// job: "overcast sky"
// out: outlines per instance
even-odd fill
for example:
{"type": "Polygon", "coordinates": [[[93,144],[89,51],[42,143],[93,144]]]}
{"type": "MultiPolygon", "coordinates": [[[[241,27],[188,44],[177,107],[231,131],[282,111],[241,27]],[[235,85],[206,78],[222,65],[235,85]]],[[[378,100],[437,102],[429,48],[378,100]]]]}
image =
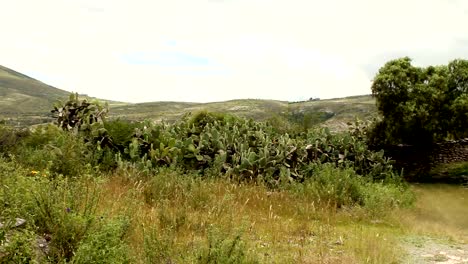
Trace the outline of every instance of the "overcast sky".
{"type": "Polygon", "coordinates": [[[181,101],[204,102],[243,98],[256,98],[290,100],[300,100],[312,97],[329,98],[370,93],[371,80],[380,66],[388,60],[402,56],[410,56],[418,65],[443,64],[457,58],[468,58],[468,1],[460,0],[228,0],[0,0],[0,64],[62,89],[82,93],[101,98],[132,102],[159,101],[181,101]]]}

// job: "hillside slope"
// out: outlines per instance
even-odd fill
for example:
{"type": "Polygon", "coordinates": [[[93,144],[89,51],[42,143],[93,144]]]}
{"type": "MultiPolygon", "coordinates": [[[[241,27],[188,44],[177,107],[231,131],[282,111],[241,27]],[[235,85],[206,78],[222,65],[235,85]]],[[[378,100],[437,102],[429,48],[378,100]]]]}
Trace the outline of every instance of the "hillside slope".
{"type": "MultiPolygon", "coordinates": [[[[367,119],[376,114],[375,100],[370,96],[364,95],[345,98],[299,102],[292,102],[271,100],[249,99],[232,100],[223,102],[203,103],[177,102],[156,102],[133,104],[109,101],[111,118],[120,118],[130,120],[175,121],[183,115],[190,112],[207,111],[232,114],[261,121],[279,117],[294,121],[298,124],[307,120],[315,124],[320,123],[339,130],[346,127],[346,123],[356,118],[367,119]]],[[[6,120],[11,124],[23,126],[51,121],[50,110],[55,101],[66,99],[70,93],[51,86],[25,75],[0,65],[0,120],[6,120]]],[[[95,98],[85,97],[89,99],[95,98]]]]}
{"type": "MultiPolygon", "coordinates": [[[[6,67],[0,65],[0,121],[3,120],[10,124],[24,126],[52,121],[50,111],[54,103],[59,100],[66,100],[70,94],[70,92],[48,85],[40,81],[6,67]]],[[[105,101],[112,105],[121,105],[127,103],[123,103],[98,99],[101,101],[105,101]]],[[[92,97],[84,96],[81,98],[93,99],[97,99],[92,97]]]]}
{"type": "Polygon", "coordinates": [[[319,119],[317,122],[326,124],[328,126],[339,130],[345,128],[347,122],[352,121],[356,118],[363,119],[369,119],[376,114],[375,100],[369,95],[315,101],[295,102],[291,102],[270,100],[248,99],[209,103],[156,102],[137,104],[130,104],[122,106],[111,107],[110,112],[112,117],[118,117],[130,120],[147,120],[160,121],[165,120],[170,122],[179,118],[185,113],[201,111],[203,110],[224,113],[228,113],[261,121],[280,116],[285,116],[296,121],[301,122],[305,117],[311,119],[319,119]]]}
{"type": "Polygon", "coordinates": [[[27,76],[0,65],[0,114],[17,113],[35,113],[48,111],[55,100],[65,98],[68,96],[69,92],[50,86],[30,77],[27,76]]]}

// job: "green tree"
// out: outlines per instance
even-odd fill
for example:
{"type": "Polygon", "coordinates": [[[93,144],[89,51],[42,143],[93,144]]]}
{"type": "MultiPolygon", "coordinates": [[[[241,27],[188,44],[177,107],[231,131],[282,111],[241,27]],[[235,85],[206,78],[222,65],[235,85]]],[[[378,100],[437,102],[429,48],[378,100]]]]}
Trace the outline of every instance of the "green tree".
{"type": "Polygon", "coordinates": [[[405,57],[387,62],[379,71],[375,77],[372,86],[372,92],[377,101],[377,107],[382,117],[381,121],[376,123],[371,134],[372,143],[383,144],[404,144],[423,145],[443,140],[449,138],[460,138],[468,136],[468,60],[454,60],[447,65],[437,66],[430,66],[426,68],[413,66],[410,58],[405,57]]]}

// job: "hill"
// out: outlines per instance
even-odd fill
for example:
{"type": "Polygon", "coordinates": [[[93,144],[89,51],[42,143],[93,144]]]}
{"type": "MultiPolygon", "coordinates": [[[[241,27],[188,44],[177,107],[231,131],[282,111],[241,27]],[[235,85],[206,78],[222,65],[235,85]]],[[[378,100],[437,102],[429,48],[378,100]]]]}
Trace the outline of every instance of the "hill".
{"type": "Polygon", "coordinates": [[[32,123],[43,122],[47,120],[48,113],[51,107],[56,100],[65,98],[68,96],[69,92],[50,86],[30,77],[0,65],[0,119],[13,120],[24,123],[32,123]]]}
{"type": "Polygon", "coordinates": [[[352,121],[356,118],[363,119],[368,119],[376,114],[375,100],[369,95],[363,95],[344,98],[311,101],[297,102],[292,102],[269,100],[252,99],[234,100],[222,102],[206,103],[157,102],[134,104],[130,104],[111,107],[110,112],[112,117],[118,117],[130,120],[143,120],[147,119],[155,121],[175,121],[186,113],[206,110],[208,111],[233,114],[251,119],[262,121],[277,117],[284,118],[297,123],[308,122],[315,124],[319,123],[323,123],[331,128],[339,130],[345,128],[347,122],[352,121]]]}
{"type": "MultiPolygon", "coordinates": [[[[361,119],[367,119],[376,113],[375,102],[370,95],[343,98],[297,102],[293,102],[270,100],[250,99],[232,100],[223,102],[201,103],[177,102],[154,102],[134,104],[109,101],[111,118],[120,118],[130,120],[150,120],[158,122],[163,120],[171,122],[176,120],[186,113],[205,110],[215,112],[232,114],[261,121],[272,119],[286,119],[295,123],[307,125],[320,123],[336,129],[341,129],[345,127],[347,122],[353,120],[357,117],[361,119]]],[[[7,120],[10,124],[24,126],[52,121],[50,111],[55,101],[66,99],[71,93],[46,84],[40,81],[0,65],[0,120],[7,120]]],[[[82,96],[91,99],[95,98],[82,96]]]]}
{"type": "MultiPolygon", "coordinates": [[[[63,100],[68,98],[70,92],[53,87],[33,78],[0,65],[0,120],[6,120],[6,122],[16,125],[24,126],[52,121],[50,114],[53,104],[58,100],[63,100]]],[[[91,99],[95,99],[91,97],[82,96],[91,99]]],[[[118,102],[107,101],[113,103],[118,102]]]]}

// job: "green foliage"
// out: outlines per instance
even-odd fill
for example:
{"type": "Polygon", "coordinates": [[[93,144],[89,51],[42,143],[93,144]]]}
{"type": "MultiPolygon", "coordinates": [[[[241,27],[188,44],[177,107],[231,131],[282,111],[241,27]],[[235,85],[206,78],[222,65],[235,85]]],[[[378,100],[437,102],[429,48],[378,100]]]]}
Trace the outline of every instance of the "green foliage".
{"type": "MultiPolygon", "coordinates": [[[[12,232],[8,236],[8,242],[6,236],[0,238],[0,263],[39,263],[37,254],[36,249],[34,244],[35,240],[34,233],[28,230],[20,230],[12,232]]],[[[4,232],[1,228],[0,232],[4,232]]]]}
{"type": "Polygon", "coordinates": [[[36,185],[36,189],[32,190],[36,206],[34,221],[39,233],[49,234],[51,238],[49,258],[59,261],[66,260],[71,260],[81,241],[85,238],[91,227],[95,219],[95,212],[99,196],[98,188],[93,183],[87,184],[80,182],[74,182],[65,178],[51,181],[47,180],[43,180],[40,184],[36,185]]]}
{"type": "Polygon", "coordinates": [[[140,124],[119,119],[104,122],[104,126],[109,136],[112,140],[113,146],[119,150],[119,152],[124,153],[125,148],[129,146],[135,134],[136,129],[140,127],[140,124]]]}
{"type": "Polygon", "coordinates": [[[266,182],[269,186],[277,186],[282,181],[304,181],[304,168],[310,163],[332,163],[336,166],[345,167],[351,167],[359,174],[374,180],[383,180],[393,177],[391,162],[383,156],[383,152],[374,152],[368,149],[365,140],[365,130],[361,127],[355,127],[352,131],[339,134],[333,134],[327,129],[318,128],[305,133],[292,135],[280,133],[271,125],[244,119],[203,112],[192,117],[188,116],[174,124],[152,124],[148,122],[141,128],[136,130],[135,137],[120,157],[138,164],[142,167],[164,167],[179,168],[183,170],[213,176],[224,175],[239,180],[258,180],[266,182]]]}
{"type": "Polygon", "coordinates": [[[385,157],[383,151],[376,152],[369,149],[366,143],[366,131],[365,127],[360,127],[359,122],[356,125],[351,127],[349,132],[338,134],[332,134],[327,128],[309,132],[307,139],[308,144],[307,149],[309,160],[318,161],[321,163],[332,163],[339,167],[351,167],[359,174],[373,180],[387,180],[395,177],[393,170],[392,163],[389,159],[385,157]]]}
{"type": "MultiPolygon", "coordinates": [[[[89,131],[76,133],[52,126],[39,126],[22,139],[8,159],[0,158],[1,181],[0,204],[0,221],[5,222],[20,217],[27,220],[27,233],[24,238],[16,237],[22,254],[16,254],[26,261],[36,261],[38,255],[28,243],[30,238],[47,237],[49,250],[44,260],[55,263],[128,263],[132,261],[127,244],[141,239],[139,247],[147,263],[191,262],[208,263],[258,263],[241,236],[210,230],[205,239],[209,221],[194,222],[198,216],[229,221],[233,216],[227,214],[226,207],[244,204],[244,196],[235,194],[235,181],[252,181],[273,188],[291,188],[296,194],[339,207],[360,206],[379,214],[387,208],[403,205],[407,200],[404,186],[393,176],[391,163],[382,154],[368,149],[365,143],[366,130],[358,123],[347,132],[334,133],[322,128],[291,134],[281,132],[270,124],[231,116],[202,112],[193,116],[189,115],[173,124],[147,122],[135,124],[120,121],[90,124],[89,131]],[[119,174],[131,174],[130,191],[144,205],[134,209],[138,218],[146,219],[141,226],[132,224],[145,230],[142,238],[132,231],[131,237],[126,237],[130,223],[125,218],[108,219],[97,214],[100,197],[100,172],[112,169],[111,163],[120,164],[119,174]],[[196,250],[187,256],[181,256],[180,245],[189,232],[193,242],[183,250],[196,250]],[[221,200],[222,191],[219,187],[219,182],[230,182],[221,200]],[[218,181],[210,177],[226,177],[234,180],[218,181]],[[98,138],[107,140],[112,144],[104,144],[98,138]],[[147,225],[152,220],[155,224],[147,225]]],[[[119,190],[107,197],[123,197],[119,190]]],[[[121,207],[112,207],[112,214],[121,207]]],[[[7,248],[8,252],[15,252],[13,248],[7,248]]],[[[258,207],[264,204],[258,199],[258,207]]]]}
{"type": "Polygon", "coordinates": [[[75,94],[70,94],[68,102],[62,103],[57,103],[52,111],[51,111],[57,119],[57,123],[59,127],[66,131],[74,129],[78,130],[88,130],[89,126],[104,119],[108,111],[107,105],[104,107],[100,105],[98,101],[90,103],[85,99],[80,101],[77,93],[75,94]]]}
{"type": "Polygon", "coordinates": [[[377,107],[383,119],[374,126],[371,139],[377,144],[405,144],[422,145],[442,140],[448,138],[460,138],[468,136],[468,117],[467,113],[468,83],[468,60],[454,60],[447,65],[423,68],[411,65],[411,59],[406,57],[387,62],[379,71],[375,77],[372,87],[373,96],[377,99],[377,107]]]}
{"type": "Polygon", "coordinates": [[[2,124],[0,124],[0,155],[2,155],[6,156],[16,151],[17,147],[22,141],[23,139],[28,137],[30,133],[29,134],[29,130],[21,129],[15,129],[2,124]]]}
{"type": "MultiPolygon", "coordinates": [[[[56,116],[58,126],[62,128],[65,131],[73,131],[73,134],[81,136],[83,140],[87,145],[88,149],[92,152],[93,159],[96,160],[98,164],[108,170],[116,166],[116,162],[113,161],[113,157],[112,149],[116,148],[113,143],[112,139],[105,127],[103,122],[108,112],[107,102],[105,106],[103,106],[97,101],[89,103],[86,99],[80,101],[77,94],[71,94],[68,101],[63,104],[61,103],[57,103],[51,112],[56,116]]],[[[112,132],[116,133],[116,129],[112,132]]]]}
{"type": "Polygon", "coordinates": [[[411,192],[407,190],[406,186],[400,182],[389,183],[373,182],[360,176],[351,168],[338,168],[330,164],[324,164],[322,165],[310,165],[309,172],[312,176],[300,184],[296,183],[290,186],[293,192],[298,195],[306,197],[320,204],[324,204],[330,207],[335,208],[357,206],[366,208],[368,212],[374,215],[380,216],[391,211],[391,209],[412,204],[414,198],[411,192]]]}
{"type": "Polygon", "coordinates": [[[362,205],[365,200],[361,191],[361,186],[366,183],[366,180],[358,176],[353,169],[347,168],[343,169],[337,168],[329,163],[324,165],[312,165],[309,169],[310,176],[304,183],[295,185],[296,191],[319,203],[336,206],[337,207],[357,205],[362,205]]]}
{"type": "Polygon", "coordinates": [[[25,139],[22,146],[16,153],[21,157],[21,162],[26,166],[38,171],[47,171],[50,176],[64,175],[71,177],[76,177],[88,172],[96,161],[93,150],[86,145],[83,138],[72,133],[67,133],[50,125],[39,127],[31,133],[31,136],[25,139]]]}
{"type": "Polygon", "coordinates": [[[35,202],[31,191],[34,189],[34,178],[24,177],[33,174],[20,166],[15,160],[8,160],[0,157],[0,183],[1,181],[0,190],[0,221],[12,220],[18,217],[25,219],[29,221],[33,219],[35,210],[35,202]]]}
{"type": "Polygon", "coordinates": [[[384,215],[387,215],[392,212],[396,208],[402,208],[411,206],[415,201],[415,197],[413,192],[409,190],[407,185],[401,182],[389,183],[384,184],[379,182],[375,183],[368,182],[360,186],[360,192],[363,198],[363,206],[366,210],[370,216],[376,217],[380,217],[384,215]]]}
{"type": "Polygon", "coordinates": [[[84,263],[82,264],[102,263],[117,264],[130,263],[127,246],[123,240],[122,240],[126,233],[128,226],[128,221],[124,219],[109,221],[90,231],[87,237],[81,241],[76,252],[72,263],[84,263]]]}
{"type": "Polygon", "coordinates": [[[130,263],[125,238],[129,224],[126,218],[109,219],[96,215],[97,208],[100,197],[100,182],[92,177],[76,179],[61,177],[52,178],[42,172],[36,171],[25,171],[15,160],[7,161],[3,157],[0,161],[1,178],[0,205],[0,222],[10,222],[19,217],[26,220],[26,227],[12,229],[0,235],[0,240],[4,241],[8,238],[9,244],[0,244],[0,263],[11,263],[3,260],[10,260],[14,263],[30,263],[42,259],[39,263],[44,263],[46,258],[49,262],[56,263],[70,262],[75,263],[108,263],[130,263]],[[36,240],[39,236],[47,238],[47,252],[40,253],[36,240]]]}
{"type": "Polygon", "coordinates": [[[154,228],[149,229],[145,229],[144,232],[144,245],[143,243],[145,258],[144,256],[145,263],[151,264],[156,263],[172,263],[171,255],[173,254],[172,250],[174,242],[174,238],[170,235],[165,233],[160,233],[154,228]]]}
{"type": "Polygon", "coordinates": [[[1,160],[0,165],[6,174],[2,174],[2,191],[0,195],[2,210],[1,218],[6,219],[24,218],[29,223],[35,225],[35,231],[41,234],[46,234],[51,237],[49,258],[58,261],[71,259],[79,243],[85,236],[94,220],[94,215],[99,197],[98,189],[94,182],[90,181],[86,183],[72,181],[66,178],[51,178],[43,172],[34,171],[28,172],[17,166],[16,161],[8,162],[1,160]]]}
{"type": "Polygon", "coordinates": [[[248,254],[247,249],[245,244],[242,240],[240,234],[239,234],[232,238],[220,233],[214,229],[211,229],[208,235],[208,245],[203,249],[201,249],[197,257],[197,263],[203,264],[226,263],[258,263],[258,261],[248,254]]]}
{"type": "Polygon", "coordinates": [[[23,147],[34,149],[39,149],[44,146],[49,144],[55,140],[55,139],[64,135],[65,133],[57,127],[50,124],[46,125],[40,125],[35,128],[30,134],[23,142],[23,147]]]}

